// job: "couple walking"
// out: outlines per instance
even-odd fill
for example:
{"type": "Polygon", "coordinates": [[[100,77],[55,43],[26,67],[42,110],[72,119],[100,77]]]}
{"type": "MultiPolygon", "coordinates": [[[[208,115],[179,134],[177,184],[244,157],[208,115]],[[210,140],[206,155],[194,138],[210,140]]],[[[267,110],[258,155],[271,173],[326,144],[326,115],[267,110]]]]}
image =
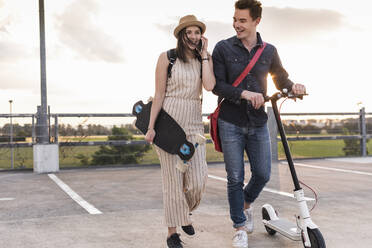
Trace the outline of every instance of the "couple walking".
{"type": "MultiPolygon", "coordinates": [[[[202,120],[202,88],[217,95],[219,103],[223,100],[218,121],[218,125],[228,182],[227,187],[230,215],[235,232],[231,246],[242,248],[248,247],[248,233],[253,232],[253,203],[269,180],[271,168],[270,138],[267,126],[267,116],[264,109],[264,98],[267,88],[267,77],[270,73],[277,89],[289,88],[296,94],[305,93],[305,87],[300,84],[295,84],[289,80],[287,72],[282,65],[276,48],[272,45],[264,42],[256,29],[261,20],[262,6],[258,0],[237,0],[232,24],[237,35],[217,43],[211,57],[208,51],[208,39],[203,35],[207,26],[192,15],[182,17],[174,31],[178,43],[175,50],[162,53],[159,57],[156,68],[155,91],[148,130],[144,139],[151,144],[156,134],[154,127],[157,116],[161,108],[168,112],[186,132],[188,140],[195,144],[197,135],[203,135],[204,131],[202,120]],[[253,58],[257,51],[263,48],[263,52],[250,72],[236,88],[232,85],[253,58]],[[244,187],[244,150],[250,160],[251,177],[248,184],[244,187]],[[173,65],[169,68],[171,53],[176,54],[176,61],[171,60],[173,65]]],[[[182,248],[182,242],[176,228],[180,226],[187,235],[194,235],[195,231],[191,218],[191,212],[199,206],[208,176],[207,169],[205,145],[199,146],[184,172],[175,167],[179,158],[156,147],[161,166],[165,223],[168,228],[167,244],[169,248],[182,248]]]]}

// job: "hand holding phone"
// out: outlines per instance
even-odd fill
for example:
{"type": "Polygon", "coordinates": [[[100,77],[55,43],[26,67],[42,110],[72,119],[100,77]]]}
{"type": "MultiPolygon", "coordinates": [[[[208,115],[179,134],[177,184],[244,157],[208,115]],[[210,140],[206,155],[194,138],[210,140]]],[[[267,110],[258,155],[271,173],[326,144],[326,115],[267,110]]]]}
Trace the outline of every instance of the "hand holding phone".
{"type": "Polygon", "coordinates": [[[198,48],[197,49],[199,53],[203,56],[206,56],[207,55],[208,39],[204,36],[202,36],[198,44],[198,48]]]}
{"type": "Polygon", "coordinates": [[[203,45],[202,39],[200,39],[198,45],[197,43],[197,47],[196,48],[199,53],[203,52],[202,51],[203,45]]]}

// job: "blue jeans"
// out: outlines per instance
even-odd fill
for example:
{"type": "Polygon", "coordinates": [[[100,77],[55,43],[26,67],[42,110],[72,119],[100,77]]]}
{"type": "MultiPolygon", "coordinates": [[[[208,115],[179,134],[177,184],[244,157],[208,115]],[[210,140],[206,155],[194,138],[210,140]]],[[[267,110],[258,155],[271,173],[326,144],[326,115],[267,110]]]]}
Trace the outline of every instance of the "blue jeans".
{"type": "Polygon", "coordinates": [[[270,178],[271,164],[271,153],[269,132],[266,124],[260,127],[240,127],[220,119],[218,119],[218,126],[224,157],[225,167],[227,174],[227,187],[228,199],[230,207],[230,216],[234,224],[232,225],[236,228],[245,225],[246,218],[244,214],[244,201],[251,204],[256,199],[270,178]],[[244,183],[244,149],[247,154],[250,164],[251,173],[252,175],[249,182],[243,189],[244,183]]]}

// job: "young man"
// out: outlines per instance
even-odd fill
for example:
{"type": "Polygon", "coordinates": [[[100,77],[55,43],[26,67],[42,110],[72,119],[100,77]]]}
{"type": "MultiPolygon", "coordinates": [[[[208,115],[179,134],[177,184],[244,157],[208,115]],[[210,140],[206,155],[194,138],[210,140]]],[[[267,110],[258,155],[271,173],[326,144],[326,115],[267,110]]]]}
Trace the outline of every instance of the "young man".
{"type": "Polygon", "coordinates": [[[238,87],[231,86],[248,64],[256,52],[263,44],[260,34],[256,31],[256,27],[260,23],[262,10],[261,3],[256,0],[238,0],[235,4],[235,11],[233,19],[233,26],[236,32],[236,36],[218,42],[212,54],[216,81],[216,85],[213,92],[219,96],[219,100],[225,99],[222,104],[218,121],[219,134],[221,141],[228,181],[227,185],[228,197],[230,208],[230,216],[233,222],[233,226],[236,230],[233,240],[233,247],[248,247],[248,238],[247,233],[253,232],[253,221],[252,204],[270,178],[271,164],[270,138],[267,126],[267,115],[264,109],[264,97],[267,91],[267,77],[270,73],[277,88],[281,90],[285,88],[296,94],[305,94],[305,87],[300,84],[294,84],[288,79],[288,75],[282,65],[276,49],[273,45],[267,44],[261,56],[255,65],[238,87]],[[247,186],[243,189],[244,183],[244,151],[246,152],[250,162],[252,176],[247,186]]]}

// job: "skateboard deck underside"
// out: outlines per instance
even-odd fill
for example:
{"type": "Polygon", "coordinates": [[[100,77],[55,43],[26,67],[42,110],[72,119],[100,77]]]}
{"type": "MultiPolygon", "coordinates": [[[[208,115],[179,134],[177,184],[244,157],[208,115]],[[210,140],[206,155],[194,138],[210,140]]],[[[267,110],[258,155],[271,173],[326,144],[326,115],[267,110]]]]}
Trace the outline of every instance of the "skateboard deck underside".
{"type": "MultiPolygon", "coordinates": [[[[194,146],[186,139],[186,135],[184,131],[178,123],[165,111],[162,108],[159,113],[154,127],[156,134],[153,142],[159,147],[165,151],[172,154],[177,154],[184,160],[189,160],[192,156],[194,152],[194,146]]],[[[147,133],[151,110],[152,102],[144,104],[141,100],[134,105],[133,109],[133,113],[137,118],[135,125],[143,134],[147,133]]]]}

